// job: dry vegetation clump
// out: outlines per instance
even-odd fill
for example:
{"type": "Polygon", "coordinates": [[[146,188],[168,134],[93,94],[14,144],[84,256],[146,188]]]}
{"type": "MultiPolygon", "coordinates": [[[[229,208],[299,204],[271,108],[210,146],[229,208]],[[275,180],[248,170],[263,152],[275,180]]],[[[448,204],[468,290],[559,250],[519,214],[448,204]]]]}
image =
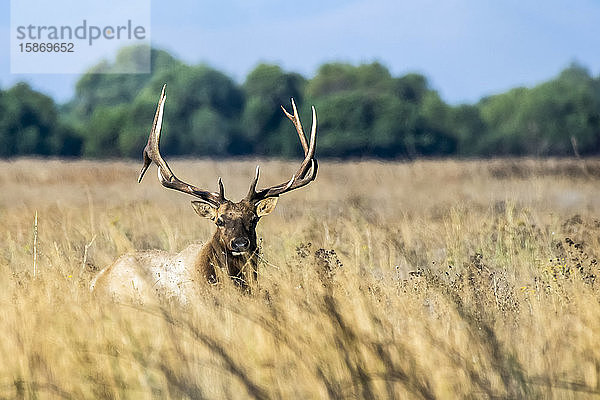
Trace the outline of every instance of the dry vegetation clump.
{"type": "MultiPolygon", "coordinates": [[[[186,196],[164,190],[155,180],[136,185],[137,163],[105,163],[20,160],[1,163],[0,233],[0,332],[0,398],[135,399],[259,398],[597,398],[600,394],[600,290],[599,286],[600,226],[597,173],[600,162],[563,160],[421,161],[410,163],[322,163],[319,177],[310,189],[289,194],[259,226],[262,251],[258,287],[248,296],[229,283],[203,289],[192,306],[118,304],[87,291],[94,273],[128,250],[154,248],[176,251],[193,241],[209,239],[213,226],[194,215],[186,196]],[[34,236],[34,214],[38,213],[37,232],[34,236]]],[[[237,198],[245,193],[254,166],[252,162],[175,161],[177,171],[207,187],[221,175],[237,198]]],[[[294,163],[264,162],[266,171],[280,171],[281,176],[264,177],[268,184],[283,179],[294,163]]]]}

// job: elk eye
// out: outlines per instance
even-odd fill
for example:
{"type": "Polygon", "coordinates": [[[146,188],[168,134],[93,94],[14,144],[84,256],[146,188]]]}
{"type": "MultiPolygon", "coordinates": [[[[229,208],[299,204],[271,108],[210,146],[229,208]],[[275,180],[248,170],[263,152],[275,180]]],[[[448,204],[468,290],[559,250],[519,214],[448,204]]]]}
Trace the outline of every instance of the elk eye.
{"type": "Polygon", "coordinates": [[[218,217],[215,223],[216,223],[217,226],[224,226],[224,221],[222,217],[218,217]]]}
{"type": "Polygon", "coordinates": [[[253,217],[252,215],[251,221],[254,225],[255,224],[257,223],[259,218],[255,215],[253,217]]]}

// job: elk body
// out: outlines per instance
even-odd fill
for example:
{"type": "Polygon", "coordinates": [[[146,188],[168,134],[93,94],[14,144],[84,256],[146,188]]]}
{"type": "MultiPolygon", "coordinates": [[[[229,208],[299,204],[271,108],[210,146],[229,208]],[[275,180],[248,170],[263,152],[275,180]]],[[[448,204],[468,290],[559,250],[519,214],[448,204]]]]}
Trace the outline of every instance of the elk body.
{"type": "Polygon", "coordinates": [[[138,179],[140,183],[150,164],[155,163],[158,167],[158,179],[164,187],[189,194],[197,198],[191,205],[197,214],[214,222],[217,230],[206,244],[193,244],[176,254],[158,250],[143,251],[126,254],[98,273],[91,285],[91,289],[104,291],[121,300],[134,299],[144,301],[155,298],[173,299],[186,304],[197,292],[202,283],[215,283],[227,276],[242,287],[246,287],[257,279],[257,246],[256,227],[260,218],[270,213],[274,208],[280,195],[308,184],[316,178],[318,164],[315,158],[316,130],[316,112],[312,106],[312,127],[309,141],[307,141],[301,125],[295,103],[292,98],[292,115],[282,108],[297,130],[305,156],[299,168],[290,180],[278,185],[258,190],[256,188],[259,176],[258,165],[247,196],[236,204],[225,198],[223,181],[218,179],[218,192],[209,192],[182,181],[176,177],[160,154],[159,145],[166,94],[163,87],[148,142],[143,151],[143,165],[138,179]]]}

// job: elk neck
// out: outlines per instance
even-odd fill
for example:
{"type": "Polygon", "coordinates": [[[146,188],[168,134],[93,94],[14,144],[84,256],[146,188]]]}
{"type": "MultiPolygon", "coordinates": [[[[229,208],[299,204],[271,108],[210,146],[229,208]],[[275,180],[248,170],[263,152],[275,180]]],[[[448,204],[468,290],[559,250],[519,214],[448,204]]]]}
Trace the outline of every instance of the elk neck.
{"type": "Polygon", "coordinates": [[[209,242],[206,243],[199,255],[196,264],[197,271],[206,279],[210,282],[216,282],[218,279],[217,267],[221,269],[234,279],[235,283],[241,286],[246,287],[249,282],[256,280],[257,260],[256,251],[245,253],[238,255],[233,255],[227,248],[218,230],[213,235],[209,242]]]}

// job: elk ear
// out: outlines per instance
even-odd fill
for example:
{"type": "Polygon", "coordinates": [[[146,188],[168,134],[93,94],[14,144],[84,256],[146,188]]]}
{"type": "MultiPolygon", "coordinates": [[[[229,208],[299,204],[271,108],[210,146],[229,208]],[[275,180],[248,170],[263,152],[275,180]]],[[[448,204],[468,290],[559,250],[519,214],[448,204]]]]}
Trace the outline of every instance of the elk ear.
{"type": "Polygon", "coordinates": [[[258,217],[261,217],[270,213],[273,211],[277,203],[278,199],[278,197],[270,197],[259,201],[255,206],[256,213],[258,217]]]}
{"type": "Polygon", "coordinates": [[[199,201],[192,201],[191,204],[197,214],[202,217],[207,218],[213,221],[216,219],[217,214],[217,210],[211,205],[210,204],[199,201]]]}

